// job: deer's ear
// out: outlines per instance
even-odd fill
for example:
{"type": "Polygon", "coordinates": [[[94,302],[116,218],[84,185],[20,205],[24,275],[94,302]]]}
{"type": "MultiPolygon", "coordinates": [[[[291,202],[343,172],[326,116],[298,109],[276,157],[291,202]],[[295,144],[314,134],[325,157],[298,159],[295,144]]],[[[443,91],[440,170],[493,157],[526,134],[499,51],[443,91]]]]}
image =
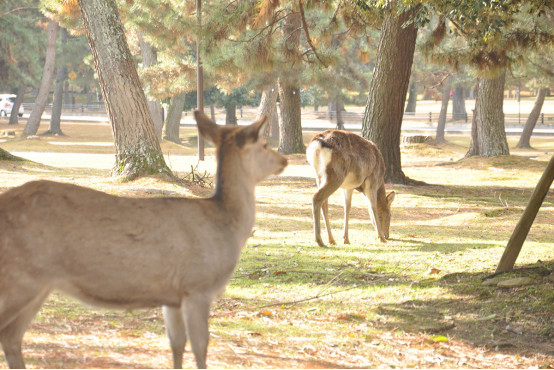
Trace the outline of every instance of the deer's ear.
{"type": "Polygon", "coordinates": [[[250,125],[243,129],[241,133],[237,137],[237,143],[240,148],[247,143],[254,143],[259,139],[261,130],[265,125],[267,115],[264,114],[254,122],[250,125]]]}
{"type": "Polygon", "coordinates": [[[217,145],[219,138],[219,128],[217,124],[209,118],[202,112],[198,110],[194,110],[194,115],[199,129],[201,134],[213,143],[217,145]]]}

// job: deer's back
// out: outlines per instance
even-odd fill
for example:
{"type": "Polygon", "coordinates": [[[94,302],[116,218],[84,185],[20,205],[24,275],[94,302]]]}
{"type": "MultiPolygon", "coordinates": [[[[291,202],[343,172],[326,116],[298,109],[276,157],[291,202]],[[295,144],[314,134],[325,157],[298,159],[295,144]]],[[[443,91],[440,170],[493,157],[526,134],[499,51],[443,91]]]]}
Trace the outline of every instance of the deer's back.
{"type": "Polygon", "coordinates": [[[235,267],[239,251],[233,249],[223,226],[209,229],[205,228],[207,220],[217,223],[209,200],[178,198],[125,198],[74,185],[45,181],[34,181],[0,194],[0,281],[7,274],[28,275],[49,282],[56,287],[89,302],[117,306],[155,306],[161,304],[178,304],[180,298],[191,289],[209,290],[222,288],[235,267]]]}
{"type": "Polygon", "coordinates": [[[328,130],[314,136],[309,144],[317,140],[322,150],[332,152],[327,165],[334,167],[335,172],[346,174],[344,175],[362,179],[370,177],[376,181],[384,176],[384,162],[381,154],[375,144],[354,133],[338,130],[328,130]]]}

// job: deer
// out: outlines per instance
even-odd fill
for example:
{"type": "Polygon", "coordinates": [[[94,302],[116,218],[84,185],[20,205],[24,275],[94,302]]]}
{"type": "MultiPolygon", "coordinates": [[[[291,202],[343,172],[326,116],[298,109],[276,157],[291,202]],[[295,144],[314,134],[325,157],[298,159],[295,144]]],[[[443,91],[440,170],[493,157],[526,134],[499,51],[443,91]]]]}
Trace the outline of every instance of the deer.
{"type": "Polygon", "coordinates": [[[320,217],[322,212],[328,236],[329,244],[336,245],[329,222],[328,207],[328,199],[337,189],[342,188],[344,197],[344,244],[349,244],[348,227],[353,191],[357,190],[363,194],[368,203],[369,214],[374,228],[381,242],[385,242],[389,238],[390,218],[390,209],[395,196],[395,191],[386,194],[384,177],[385,171],[384,161],[381,153],[375,144],[354,133],[340,130],[327,130],[314,136],[311,140],[306,151],[307,160],[315,171],[318,190],[313,196],[312,205],[315,239],[318,245],[324,247],[325,245],[321,237],[320,217]]]}
{"type": "Polygon", "coordinates": [[[181,368],[185,346],[188,339],[198,368],[205,368],[209,338],[208,320],[211,303],[223,291],[235,268],[241,251],[251,234],[255,219],[255,186],[269,176],[281,173],[287,165],[287,159],[270,148],[260,132],[267,117],[263,116],[249,126],[220,127],[203,113],[196,111],[195,116],[200,133],[215,145],[217,166],[214,195],[208,198],[166,197],[162,198],[137,198],[117,196],[72,184],[41,180],[29,182],[0,194],[0,340],[8,366],[14,368],[25,368],[21,349],[24,333],[50,292],[56,290],[97,306],[129,310],[161,306],[172,352],[174,368],[181,368]]]}

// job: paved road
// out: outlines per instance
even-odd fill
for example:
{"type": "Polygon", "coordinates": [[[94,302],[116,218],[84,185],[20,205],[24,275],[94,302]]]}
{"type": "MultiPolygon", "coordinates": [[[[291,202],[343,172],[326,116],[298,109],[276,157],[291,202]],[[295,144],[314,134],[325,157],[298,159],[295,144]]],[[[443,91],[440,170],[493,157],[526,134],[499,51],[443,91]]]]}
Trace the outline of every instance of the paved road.
{"type": "MultiPolygon", "coordinates": [[[[411,120],[407,120],[403,122],[402,129],[402,133],[409,133],[427,135],[435,135],[437,122],[429,123],[427,119],[422,118],[421,121],[411,120]]],[[[92,114],[68,113],[62,115],[62,121],[89,123],[99,123],[108,124],[109,120],[106,114],[92,114]]],[[[308,131],[320,131],[335,128],[335,123],[325,119],[316,119],[303,117],[302,122],[302,129],[308,131]]],[[[471,131],[471,123],[447,123],[445,129],[446,133],[452,135],[458,134],[463,135],[469,135],[471,131]]],[[[554,124],[539,125],[534,128],[533,135],[550,136],[554,136],[554,124]]],[[[507,124],[506,129],[506,135],[520,135],[522,131],[523,125],[515,125],[507,124]]],[[[181,122],[181,126],[186,127],[195,127],[196,124],[191,114],[187,114],[182,117],[181,122]]],[[[362,124],[360,119],[360,122],[351,121],[345,124],[346,129],[352,131],[361,131],[362,124]]],[[[251,118],[247,119],[238,119],[239,125],[245,125],[251,123],[251,118]]],[[[44,112],[42,120],[50,120],[50,113],[44,112]]],[[[218,124],[224,124],[224,118],[217,118],[218,124]]],[[[28,118],[27,113],[23,118],[28,118]]]]}

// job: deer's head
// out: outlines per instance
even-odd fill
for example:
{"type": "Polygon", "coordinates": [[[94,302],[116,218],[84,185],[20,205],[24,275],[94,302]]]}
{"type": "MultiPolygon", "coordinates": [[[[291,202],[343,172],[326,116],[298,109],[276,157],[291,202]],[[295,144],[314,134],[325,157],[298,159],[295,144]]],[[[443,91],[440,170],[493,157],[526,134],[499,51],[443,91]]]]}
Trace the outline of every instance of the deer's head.
{"type": "Polygon", "coordinates": [[[200,111],[195,111],[195,117],[201,133],[207,138],[214,143],[217,149],[219,163],[226,156],[231,156],[237,154],[240,158],[241,171],[252,179],[257,183],[272,175],[281,173],[287,165],[287,159],[282,155],[272,150],[268,144],[266,139],[260,134],[266,120],[266,115],[262,116],[249,126],[219,126],[200,111]]]}

